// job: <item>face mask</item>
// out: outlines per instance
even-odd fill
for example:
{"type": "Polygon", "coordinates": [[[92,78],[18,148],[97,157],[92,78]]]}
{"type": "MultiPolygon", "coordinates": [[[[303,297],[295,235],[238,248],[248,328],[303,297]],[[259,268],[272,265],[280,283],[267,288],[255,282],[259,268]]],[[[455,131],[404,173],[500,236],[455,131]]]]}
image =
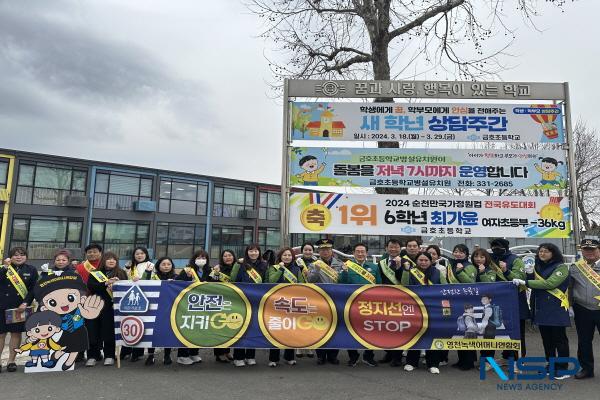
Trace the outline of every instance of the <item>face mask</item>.
{"type": "Polygon", "coordinates": [[[493,249],[492,247],[492,253],[497,256],[501,256],[505,254],[505,249],[503,248],[494,247],[493,249]]]}
{"type": "Polygon", "coordinates": [[[206,259],[196,259],[195,262],[196,266],[201,267],[205,266],[206,264],[206,259]]]}

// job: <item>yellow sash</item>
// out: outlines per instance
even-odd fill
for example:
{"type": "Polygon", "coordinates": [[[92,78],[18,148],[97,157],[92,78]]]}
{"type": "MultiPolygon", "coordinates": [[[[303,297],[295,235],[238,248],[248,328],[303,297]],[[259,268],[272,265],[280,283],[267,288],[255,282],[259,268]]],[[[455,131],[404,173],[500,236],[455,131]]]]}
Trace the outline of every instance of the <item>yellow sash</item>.
{"type": "MultiPolygon", "coordinates": [[[[93,270],[89,272],[99,283],[103,283],[108,281],[108,279],[106,275],[101,271],[97,270],[93,270]]],[[[113,297],[112,290],[111,288],[107,287],[107,293],[112,297],[113,297]]]]}
{"type": "Polygon", "coordinates": [[[85,260],[83,264],[83,266],[89,274],[97,269],[87,260],[85,260]]]}
{"type": "Polygon", "coordinates": [[[448,282],[451,283],[460,283],[456,277],[455,276],[453,270],[452,265],[448,265],[447,268],[447,272],[448,282]]]}
{"type": "Polygon", "coordinates": [[[138,274],[137,267],[136,265],[132,265],[130,268],[130,274],[129,274],[132,281],[135,278],[139,278],[138,274]]]}
{"type": "Polygon", "coordinates": [[[346,266],[353,271],[368,281],[372,284],[374,284],[376,280],[375,276],[369,272],[364,268],[358,264],[352,261],[348,260],[345,263],[346,266]]]}
{"type": "Polygon", "coordinates": [[[223,282],[231,282],[231,277],[228,275],[222,272],[215,273],[214,270],[208,275],[213,279],[216,280],[223,282]],[[217,276],[218,274],[218,278],[217,276]]]}
{"type": "Polygon", "coordinates": [[[160,280],[160,279],[156,273],[155,272],[151,272],[151,280],[160,280]]]}
{"type": "Polygon", "coordinates": [[[16,290],[23,300],[27,296],[28,292],[27,288],[19,274],[15,270],[12,265],[8,265],[7,270],[7,276],[9,280],[16,290]]]}
{"type": "Polygon", "coordinates": [[[192,275],[193,281],[195,282],[199,282],[200,280],[196,272],[193,268],[189,267],[186,267],[184,268],[186,272],[190,272],[192,275]]]}
{"type": "Polygon", "coordinates": [[[422,271],[417,268],[412,267],[409,271],[412,276],[422,285],[433,285],[432,284],[431,280],[430,282],[429,280],[427,284],[425,282],[425,275],[422,271]]]}
{"type": "Polygon", "coordinates": [[[387,278],[394,284],[398,285],[399,283],[395,275],[395,271],[393,271],[390,266],[389,268],[388,261],[390,259],[383,259],[380,264],[382,268],[382,271],[387,278]]]}
{"type": "Polygon", "coordinates": [[[496,263],[492,262],[490,265],[490,267],[496,274],[499,279],[505,281],[507,280],[502,270],[496,263]]]}
{"type": "Polygon", "coordinates": [[[284,278],[290,282],[291,283],[298,283],[298,279],[286,268],[279,265],[274,265],[274,266],[277,270],[281,270],[283,273],[284,278]]]}
{"type": "Polygon", "coordinates": [[[251,269],[247,269],[246,271],[248,275],[254,282],[255,283],[262,283],[262,279],[260,275],[254,268],[249,268],[251,269]]]}
{"type": "MultiPolygon", "coordinates": [[[[555,289],[546,289],[546,291],[552,295],[560,301],[560,305],[566,310],[568,310],[569,306],[568,293],[568,289],[564,292],[557,288],[553,288],[555,289]]],[[[536,280],[544,280],[544,278],[539,275],[537,271],[534,270],[536,280]]]]}
{"type": "Polygon", "coordinates": [[[318,266],[332,281],[337,282],[338,280],[338,272],[330,266],[325,262],[321,260],[314,261],[314,265],[318,266]]]}
{"type": "Polygon", "coordinates": [[[296,259],[297,266],[298,264],[300,268],[306,282],[308,279],[308,269],[303,259],[300,257],[296,259]]]}
{"type": "MultiPolygon", "coordinates": [[[[588,265],[586,261],[583,259],[575,263],[576,266],[586,279],[595,286],[597,290],[600,290],[600,275],[596,272],[588,265]]],[[[600,296],[593,297],[600,301],[600,296]]],[[[600,308],[600,303],[598,305],[600,308]]]]}
{"type": "Polygon", "coordinates": [[[410,263],[412,267],[417,267],[417,265],[413,260],[408,257],[408,255],[404,255],[403,257],[402,255],[402,259],[410,263]]]}

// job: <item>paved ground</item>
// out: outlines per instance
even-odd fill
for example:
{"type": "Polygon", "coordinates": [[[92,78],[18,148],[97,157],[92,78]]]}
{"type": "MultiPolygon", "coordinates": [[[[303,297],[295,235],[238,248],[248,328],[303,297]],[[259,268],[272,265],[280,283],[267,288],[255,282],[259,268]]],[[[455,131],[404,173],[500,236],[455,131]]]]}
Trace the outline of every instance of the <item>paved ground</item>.
{"type": "MultiPolygon", "coordinates": [[[[495,377],[480,382],[478,370],[464,372],[448,367],[441,367],[441,375],[431,375],[424,368],[410,373],[384,365],[374,368],[363,365],[351,368],[344,364],[317,366],[314,359],[301,359],[296,366],[281,365],[276,368],[267,368],[267,350],[257,351],[258,366],[236,369],[231,365],[216,364],[211,350],[202,350],[203,363],[189,367],[174,365],[166,367],[159,362],[152,367],[145,367],[142,362],[133,363],[125,361],[120,369],[99,365],[93,368],[86,368],[80,363],[74,372],[54,373],[24,374],[21,368],[15,373],[8,373],[4,367],[0,376],[0,398],[9,400],[26,399],[86,399],[142,399],[146,400],[225,399],[303,399],[318,400],[323,397],[327,399],[392,399],[463,400],[504,399],[519,397],[531,399],[598,399],[600,391],[600,374],[595,378],[582,381],[571,379],[560,381],[532,381],[533,384],[547,384],[542,390],[526,389],[527,382],[521,381],[522,391],[500,390],[497,385],[502,381],[495,377]],[[553,391],[549,384],[555,384],[553,391]]],[[[529,356],[538,356],[543,354],[538,332],[529,331],[528,336],[529,356]]],[[[570,330],[571,355],[575,356],[577,343],[574,331],[570,330]]],[[[596,345],[596,357],[600,359],[600,345],[596,345]]],[[[340,358],[343,363],[348,359],[343,351],[340,358]]],[[[596,370],[600,372],[600,366],[596,360],[596,370]]],[[[451,363],[455,358],[455,354],[451,353],[451,363]]],[[[6,351],[2,358],[6,363],[6,351]]],[[[161,353],[157,360],[163,360],[161,353]]]]}

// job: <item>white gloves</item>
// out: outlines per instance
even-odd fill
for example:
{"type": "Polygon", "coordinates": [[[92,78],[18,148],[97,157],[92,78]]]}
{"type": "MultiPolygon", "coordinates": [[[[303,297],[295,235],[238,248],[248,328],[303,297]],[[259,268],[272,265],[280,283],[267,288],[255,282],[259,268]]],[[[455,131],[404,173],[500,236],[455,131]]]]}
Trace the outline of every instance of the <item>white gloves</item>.
{"type": "Polygon", "coordinates": [[[517,286],[525,286],[527,282],[521,279],[516,279],[516,278],[512,280],[512,283],[517,286]]]}
{"type": "Polygon", "coordinates": [[[42,272],[43,272],[47,273],[49,269],[49,265],[50,264],[46,263],[44,264],[40,267],[42,272]]]}
{"type": "Polygon", "coordinates": [[[569,317],[572,317],[570,318],[574,317],[574,312],[572,307],[569,307],[568,311],[569,315],[569,317]]]}

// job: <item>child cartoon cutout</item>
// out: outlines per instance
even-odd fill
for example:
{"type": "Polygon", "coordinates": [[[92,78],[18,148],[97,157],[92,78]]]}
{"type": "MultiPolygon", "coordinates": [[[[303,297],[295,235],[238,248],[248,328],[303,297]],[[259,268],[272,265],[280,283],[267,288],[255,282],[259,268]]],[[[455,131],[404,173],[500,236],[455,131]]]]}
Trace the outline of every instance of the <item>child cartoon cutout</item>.
{"type": "Polygon", "coordinates": [[[539,164],[534,164],[536,170],[542,174],[542,178],[540,182],[540,186],[549,185],[560,187],[560,183],[559,179],[563,176],[556,170],[559,164],[563,164],[563,162],[550,157],[540,157],[541,163],[539,164]]]}
{"type": "Polygon", "coordinates": [[[301,173],[296,176],[303,181],[303,185],[308,186],[318,186],[318,182],[319,174],[322,173],[325,168],[326,164],[321,162],[321,166],[318,167],[318,162],[317,158],[311,155],[307,155],[302,158],[299,162],[299,166],[306,172],[301,173]]]}
{"type": "Polygon", "coordinates": [[[56,365],[56,360],[50,359],[50,352],[63,350],[63,348],[53,340],[52,336],[61,331],[62,318],[53,311],[42,311],[33,314],[28,318],[25,324],[26,335],[28,336],[27,342],[14,351],[20,354],[28,351],[31,360],[26,362],[25,367],[37,367],[41,359],[41,367],[52,368],[56,365]]]}
{"type": "Polygon", "coordinates": [[[74,365],[78,352],[87,350],[89,346],[87,330],[85,326],[85,319],[95,319],[100,313],[104,305],[104,300],[98,295],[86,296],[87,288],[80,276],[74,273],[64,273],[59,276],[49,276],[39,281],[34,290],[35,297],[39,304],[42,311],[48,310],[54,312],[60,316],[62,333],[58,343],[63,349],[55,352],[52,357],[55,361],[67,353],[67,357],[62,366],[62,370],[66,371],[74,365]]]}

